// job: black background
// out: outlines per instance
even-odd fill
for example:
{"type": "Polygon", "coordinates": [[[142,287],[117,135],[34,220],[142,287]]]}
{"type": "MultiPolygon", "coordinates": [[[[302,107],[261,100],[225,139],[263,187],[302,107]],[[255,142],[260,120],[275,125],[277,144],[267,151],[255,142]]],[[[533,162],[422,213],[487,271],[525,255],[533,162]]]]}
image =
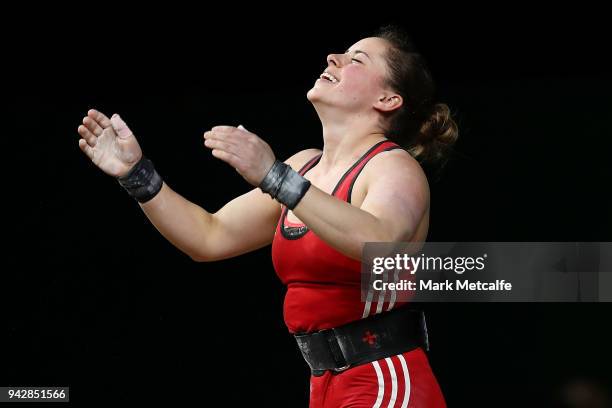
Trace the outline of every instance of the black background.
{"type": "MultiPolygon", "coordinates": [[[[307,147],[323,147],[319,120],[304,95],[324,68],[327,53],[341,52],[385,22],[399,23],[409,31],[429,63],[439,87],[438,99],[450,105],[461,128],[456,152],[441,180],[431,181],[432,203],[429,241],[610,241],[610,82],[605,31],[594,10],[589,14],[568,10],[563,18],[550,11],[539,16],[521,12],[511,18],[503,8],[441,20],[439,13],[406,13],[406,18],[368,18],[367,24],[316,4],[270,19],[203,12],[176,14],[161,8],[129,16],[110,10],[88,10],[65,20],[23,17],[27,23],[4,33],[4,154],[5,252],[2,270],[3,357],[0,366],[0,385],[70,385],[72,402],[196,399],[206,406],[307,406],[308,370],[282,320],[283,288],[273,272],[269,247],[234,259],[213,263],[195,263],[164,240],[117,183],[96,169],[78,149],[76,128],[89,107],[123,116],[169,186],[212,213],[251,187],[231,168],[213,157],[202,145],[202,132],[216,125],[243,125],[267,141],[280,159],[307,147]]],[[[450,406],[552,406],[566,383],[581,377],[609,391],[612,335],[608,330],[611,307],[607,304],[481,304],[427,304],[431,343],[430,361],[450,406]]]]}

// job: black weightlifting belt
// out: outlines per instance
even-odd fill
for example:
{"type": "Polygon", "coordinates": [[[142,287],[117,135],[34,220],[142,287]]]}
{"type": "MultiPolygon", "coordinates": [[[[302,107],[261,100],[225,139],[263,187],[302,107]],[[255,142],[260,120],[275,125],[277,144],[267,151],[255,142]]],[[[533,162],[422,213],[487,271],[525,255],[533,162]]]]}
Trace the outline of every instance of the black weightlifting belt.
{"type": "Polygon", "coordinates": [[[391,311],[375,315],[335,328],[312,333],[298,334],[294,335],[299,347],[314,376],[322,376],[326,370],[340,372],[352,367],[364,364],[405,352],[421,347],[428,351],[428,340],[424,312],[406,307],[401,307],[391,311]]]}

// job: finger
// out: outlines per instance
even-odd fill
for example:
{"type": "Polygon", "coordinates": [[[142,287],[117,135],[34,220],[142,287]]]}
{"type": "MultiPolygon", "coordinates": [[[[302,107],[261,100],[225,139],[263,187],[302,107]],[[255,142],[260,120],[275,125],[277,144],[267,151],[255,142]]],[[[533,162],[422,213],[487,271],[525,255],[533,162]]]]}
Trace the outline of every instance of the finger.
{"type": "Polygon", "coordinates": [[[84,119],[83,117],[83,123],[88,130],[94,135],[98,137],[102,135],[104,129],[95,121],[89,117],[85,117],[84,119]]]}
{"type": "Polygon", "coordinates": [[[205,132],[204,137],[205,140],[214,140],[223,141],[231,145],[235,146],[239,146],[243,142],[237,138],[233,135],[226,133],[225,134],[216,132],[208,131],[209,132],[205,132]]]}
{"type": "Polygon", "coordinates": [[[204,138],[207,139],[213,139],[224,140],[226,134],[225,134],[218,132],[214,132],[211,130],[204,133],[204,138]]]}
{"type": "Polygon", "coordinates": [[[222,140],[214,139],[207,139],[204,143],[205,146],[212,149],[218,149],[233,153],[235,149],[235,145],[232,144],[222,140]]]}
{"type": "Polygon", "coordinates": [[[211,131],[215,132],[224,133],[232,132],[236,130],[236,127],[230,126],[216,126],[212,128],[211,131]]]}
{"type": "Polygon", "coordinates": [[[88,112],[88,116],[97,122],[102,128],[106,128],[111,126],[112,125],[110,119],[102,113],[94,109],[90,109],[88,112]]]}
{"type": "Polygon", "coordinates": [[[94,157],[94,149],[90,146],[88,144],[85,140],[86,139],[79,139],[78,143],[80,148],[87,156],[87,157],[93,161],[94,157]]]}
{"type": "Polygon", "coordinates": [[[226,151],[217,149],[213,149],[212,151],[212,155],[217,158],[222,160],[229,164],[233,167],[237,169],[240,159],[235,155],[226,151]]]}
{"type": "Polygon", "coordinates": [[[118,114],[114,114],[111,118],[111,120],[112,126],[119,137],[123,139],[127,138],[133,135],[132,131],[131,131],[127,125],[121,118],[118,114]]]}
{"type": "Polygon", "coordinates": [[[89,146],[94,147],[96,147],[95,146],[97,142],[97,138],[94,134],[90,132],[86,126],[82,125],[81,124],[78,128],[78,132],[81,137],[86,141],[89,146]]]}

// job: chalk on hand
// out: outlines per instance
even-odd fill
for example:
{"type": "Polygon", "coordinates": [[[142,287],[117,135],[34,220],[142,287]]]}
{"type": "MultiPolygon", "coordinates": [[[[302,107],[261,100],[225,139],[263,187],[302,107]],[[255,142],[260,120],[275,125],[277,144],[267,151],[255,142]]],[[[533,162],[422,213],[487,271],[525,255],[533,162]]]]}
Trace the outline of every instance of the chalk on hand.
{"type": "Polygon", "coordinates": [[[112,126],[117,134],[120,138],[125,138],[129,137],[132,133],[128,126],[127,125],[121,118],[118,114],[114,114],[111,118],[111,122],[112,126]]]}

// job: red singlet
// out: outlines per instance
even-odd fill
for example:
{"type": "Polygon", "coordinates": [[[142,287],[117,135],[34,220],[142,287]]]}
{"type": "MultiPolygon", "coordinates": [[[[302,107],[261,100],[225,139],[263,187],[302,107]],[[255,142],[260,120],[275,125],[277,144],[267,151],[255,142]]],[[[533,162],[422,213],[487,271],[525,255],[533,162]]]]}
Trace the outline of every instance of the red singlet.
{"type": "MultiPolygon", "coordinates": [[[[395,302],[392,296],[361,301],[361,262],[344,255],[327,244],[303,224],[296,224],[286,220],[288,210],[284,205],[272,244],[272,259],[277,275],[288,288],[284,303],[284,320],[291,333],[312,332],[335,327],[385,311],[403,303],[395,302]]],[[[430,367],[425,352],[420,348],[411,351],[363,365],[354,367],[340,373],[327,372],[321,377],[311,376],[310,408],[335,408],[342,407],[437,408],[446,406],[442,393],[430,367]]],[[[370,159],[380,152],[402,147],[388,140],[383,140],[370,148],[341,178],[331,194],[341,200],[351,203],[351,194],[356,178],[370,159]]],[[[320,154],[307,162],[299,171],[302,176],[322,158],[320,154]]]]}
{"type": "MultiPolygon", "coordinates": [[[[330,246],[311,231],[303,224],[296,224],[287,220],[287,207],[283,207],[272,245],[272,261],[278,276],[288,289],[284,303],[284,319],[290,333],[309,332],[331,328],[384,311],[393,306],[395,302],[385,302],[374,299],[370,302],[360,302],[360,285],[361,263],[341,253],[330,246]]],[[[379,152],[402,148],[391,141],[383,140],[372,147],[352,166],[343,175],[331,194],[341,200],[351,202],[350,194],[356,179],[367,162],[379,152]]],[[[302,176],[322,158],[320,154],[307,162],[299,172],[302,176]]]]}

